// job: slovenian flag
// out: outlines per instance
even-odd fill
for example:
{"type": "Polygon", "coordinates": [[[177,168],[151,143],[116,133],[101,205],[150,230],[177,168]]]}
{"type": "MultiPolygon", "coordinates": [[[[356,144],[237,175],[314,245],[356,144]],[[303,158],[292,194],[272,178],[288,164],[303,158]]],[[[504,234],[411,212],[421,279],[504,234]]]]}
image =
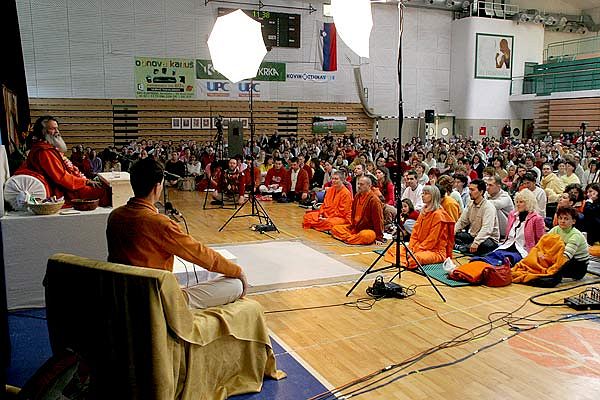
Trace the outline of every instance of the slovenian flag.
{"type": "Polygon", "coordinates": [[[334,23],[324,23],[321,32],[322,43],[323,53],[323,64],[322,62],[323,71],[337,71],[337,51],[336,28],[334,23]]]}

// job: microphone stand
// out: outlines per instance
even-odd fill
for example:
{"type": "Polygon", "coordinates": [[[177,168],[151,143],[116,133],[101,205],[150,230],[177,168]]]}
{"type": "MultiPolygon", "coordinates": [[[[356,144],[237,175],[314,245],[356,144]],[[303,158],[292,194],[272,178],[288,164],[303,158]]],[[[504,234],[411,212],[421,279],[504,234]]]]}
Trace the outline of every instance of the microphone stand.
{"type": "MultiPolygon", "coordinates": [[[[250,91],[249,95],[250,115],[250,150],[251,164],[249,168],[251,181],[251,190],[248,197],[238,208],[234,213],[224,224],[219,230],[220,232],[227,226],[229,222],[236,218],[251,217],[257,217],[259,221],[259,224],[269,226],[270,230],[280,232],[268,214],[255,195],[256,190],[254,173],[255,169],[255,160],[253,152],[254,135],[255,127],[253,116],[253,80],[250,80],[250,91]],[[244,207],[247,203],[251,203],[251,211],[249,214],[239,215],[238,214],[244,207]]],[[[264,231],[257,229],[263,233],[264,231]]]]}
{"type": "MultiPolygon", "coordinates": [[[[166,215],[168,210],[167,211],[168,195],[168,186],[163,184],[163,204],[161,204],[161,205],[163,209],[163,213],[166,215]]],[[[164,171],[163,174],[164,179],[166,179],[170,177],[178,179],[182,179],[182,177],[176,174],[171,173],[167,171],[164,171]]]]}
{"type": "Polygon", "coordinates": [[[400,217],[401,197],[402,172],[400,167],[403,160],[402,147],[403,108],[402,85],[402,40],[403,6],[402,1],[398,3],[400,30],[398,48],[397,70],[398,74],[398,136],[396,156],[398,165],[395,184],[395,194],[396,206],[398,209],[395,220],[396,226],[396,238],[389,243],[351,288],[345,295],[349,296],[359,283],[365,278],[367,274],[394,268],[398,269],[397,273],[390,279],[390,283],[397,276],[401,279],[402,266],[400,262],[400,254],[401,246],[404,248],[406,256],[406,265],[409,265],[409,255],[415,262],[417,266],[417,270],[425,276],[443,301],[446,302],[446,300],[432,280],[430,276],[425,272],[422,266],[403,239],[403,229],[400,217]],[[374,268],[378,262],[394,244],[396,245],[395,264],[375,269],[374,268]]]}

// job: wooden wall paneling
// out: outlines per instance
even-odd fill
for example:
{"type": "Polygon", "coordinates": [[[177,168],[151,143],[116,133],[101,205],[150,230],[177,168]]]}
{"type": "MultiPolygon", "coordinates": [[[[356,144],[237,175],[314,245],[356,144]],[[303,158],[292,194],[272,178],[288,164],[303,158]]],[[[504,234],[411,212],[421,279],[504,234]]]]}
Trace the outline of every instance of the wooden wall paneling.
{"type": "MultiPolygon", "coordinates": [[[[179,101],[140,99],[31,99],[32,111],[32,119],[45,114],[51,114],[58,118],[66,141],[69,147],[79,143],[87,145],[97,142],[95,148],[99,151],[107,145],[124,146],[134,139],[144,138],[156,140],[195,140],[199,142],[207,142],[212,141],[216,133],[215,129],[171,129],[171,118],[213,118],[220,115],[226,118],[250,118],[249,101],[205,100],[183,100],[179,101]]],[[[310,138],[314,136],[312,132],[312,118],[318,115],[338,115],[347,117],[348,133],[363,137],[371,137],[373,122],[364,112],[360,104],[346,103],[293,102],[263,101],[254,101],[253,107],[256,138],[264,133],[270,136],[277,129],[283,135],[310,138]]]]}
{"type": "Polygon", "coordinates": [[[588,122],[589,129],[595,129],[600,126],[600,98],[579,98],[577,99],[571,99],[551,100],[549,106],[549,130],[555,133],[559,133],[563,131],[568,132],[576,132],[579,128],[582,122],[588,122]]]}

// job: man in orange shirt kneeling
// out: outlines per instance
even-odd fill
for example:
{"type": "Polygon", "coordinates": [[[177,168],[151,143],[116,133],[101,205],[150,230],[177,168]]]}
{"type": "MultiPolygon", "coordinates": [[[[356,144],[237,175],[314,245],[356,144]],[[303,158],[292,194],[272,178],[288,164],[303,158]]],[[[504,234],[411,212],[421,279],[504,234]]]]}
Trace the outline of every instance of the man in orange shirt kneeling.
{"type": "Polygon", "coordinates": [[[163,187],[164,175],[163,167],[153,159],[147,158],[137,162],[131,169],[130,180],[134,195],[127,204],[112,211],[109,217],[106,231],[108,246],[108,261],[136,266],[161,269],[172,271],[175,255],[187,261],[198,265],[210,271],[225,275],[212,280],[201,282],[193,286],[182,288],[190,308],[206,308],[230,303],[245,295],[247,287],[246,277],[241,267],[226,259],[215,251],[199,242],[189,235],[183,232],[178,224],[170,220],[167,216],[160,214],[154,205],[160,198],[163,187]]]}

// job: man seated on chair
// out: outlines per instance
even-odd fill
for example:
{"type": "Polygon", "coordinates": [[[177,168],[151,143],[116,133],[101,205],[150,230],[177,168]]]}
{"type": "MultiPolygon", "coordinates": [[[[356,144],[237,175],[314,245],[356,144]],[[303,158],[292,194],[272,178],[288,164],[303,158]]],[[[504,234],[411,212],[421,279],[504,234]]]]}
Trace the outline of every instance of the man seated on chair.
{"type": "Polygon", "coordinates": [[[47,184],[50,191],[49,196],[63,197],[67,200],[76,199],[99,199],[100,206],[106,206],[110,204],[109,190],[100,183],[86,178],[84,174],[65,157],[67,147],[60,133],[57,120],[51,116],[44,116],[37,119],[34,125],[33,130],[27,141],[30,148],[27,158],[16,172],[15,175],[30,175],[42,180],[47,184]]]}
{"type": "Polygon", "coordinates": [[[220,171],[220,175],[217,184],[216,190],[212,192],[213,200],[210,204],[215,205],[223,205],[223,200],[228,200],[235,201],[237,196],[237,203],[241,205],[244,201],[245,185],[245,178],[243,173],[239,171],[237,160],[234,158],[230,158],[228,162],[228,167],[225,171],[220,171]]]}
{"type": "Polygon", "coordinates": [[[484,197],[486,190],[486,184],[483,180],[475,179],[469,185],[469,195],[471,200],[468,205],[463,211],[455,226],[455,241],[458,251],[480,255],[484,255],[494,250],[498,245],[500,235],[496,209],[492,203],[484,197]]]}
{"type": "Polygon", "coordinates": [[[273,167],[267,173],[264,184],[260,186],[259,190],[262,194],[271,195],[278,198],[282,195],[283,189],[287,187],[288,174],[286,170],[283,166],[283,161],[281,158],[277,158],[273,167]]]}
{"type": "Polygon", "coordinates": [[[290,168],[287,172],[286,186],[282,192],[282,196],[287,202],[298,201],[304,201],[308,198],[309,182],[308,173],[299,166],[298,158],[294,157],[289,160],[290,168]]]}
{"type": "MultiPolygon", "coordinates": [[[[413,229],[408,246],[416,259],[421,265],[440,263],[444,261],[447,257],[452,257],[452,251],[454,244],[454,221],[441,205],[441,195],[439,190],[436,185],[423,186],[422,194],[423,206],[421,210],[413,229]]],[[[408,258],[405,247],[401,245],[399,259],[400,265],[406,266],[409,270],[417,268],[417,263],[409,254],[408,258]]],[[[396,264],[396,245],[392,245],[386,253],[384,259],[389,262],[396,264]]]]}
{"type": "Polygon", "coordinates": [[[350,224],[335,225],[331,229],[332,236],[348,244],[359,245],[368,245],[374,243],[378,245],[383,244],[383,214],[382,203],[376,194],[371,190],[372,182],[369,177],[364,176],[358,179],[358,192],[354,198],[352,205],[350,224]]]}
{"type": "Polygon", "coordinates": [[[190,308],[205,308],[230,303],[245,295],[247,287],[247,280],[241,267],[229,261],[219,254],[183,232],[178,224],[170,220],[167,216],[160,214],[154,205],[160,198],[163,187],[163,168],[157,161],[149,158],[138,161],[132,168],[130,180],[134,195],[127,204],[112,211],[108,219],[106,232],[108,245],[108,261],[142,267],[154,268],[173,271],[174,255],[211,271],[225,275],[223,276],[188,287],[182,288],[190,308]]]}
{"type": "Polygon", "coordinates": [[[340,172],[334,172],[332,176],[332,185],[325,195],[324,202],[318,210],[306,212],[303,219],[303,228],[307,229],[310,228],[320,231],[329,231],[333,226],[347,224],[351,223],[352,197],[349,190],[344,186],[340,172]]]}

